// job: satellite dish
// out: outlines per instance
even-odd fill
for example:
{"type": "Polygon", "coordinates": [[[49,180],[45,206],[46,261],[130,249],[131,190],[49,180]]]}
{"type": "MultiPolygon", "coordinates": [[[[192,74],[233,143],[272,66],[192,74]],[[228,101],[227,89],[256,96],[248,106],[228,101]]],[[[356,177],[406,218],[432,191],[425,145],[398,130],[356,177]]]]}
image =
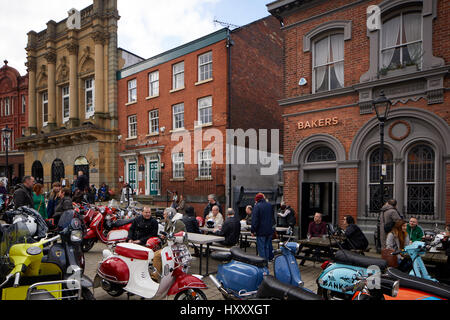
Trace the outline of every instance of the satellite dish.
{"type": "Polygon", "coordinates": [[[301,78],[299,82],[299,85],[302,86],[306,85],[308,83],[306,79],[305,78],[301,78]]]}

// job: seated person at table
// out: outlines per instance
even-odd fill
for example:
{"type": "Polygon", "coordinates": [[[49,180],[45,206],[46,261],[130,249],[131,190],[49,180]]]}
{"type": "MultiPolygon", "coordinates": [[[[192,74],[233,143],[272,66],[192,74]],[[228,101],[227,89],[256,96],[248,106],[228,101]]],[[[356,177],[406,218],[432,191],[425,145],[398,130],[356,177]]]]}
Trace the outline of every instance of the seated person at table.
{"type": "Polygon", "coordinates": [[[212,220],[213,222],[214,220],[214,228],[218,228],[223,225],[224,221],[223,217],[219,210],[220,210],[219,206],[213,206],[212,208],[212,212],[207,216],[206,220],[207,222],[212,220]]]}
{"type": "MultiPolygon", "coordinates": [[[[418,219],[415,217],[411,217],[409,221],[409,224],[407,224],[407,232],[409,237],[410,243],[412,243],[418,241],[422,241],[422,239],[424,235],[423,229],[418,224],[418,219]]],[[[409,243],[405,244],[408,245],[409,243]]]]}
{"type": "Polygon", "coordinates": [[[311,237],[322,237],[322,236],[327,234],[327,227],[326,223],[322,221],[322,214],[320,213],[315,213],[314,220],[309,224],[308,231],[308,235],[311,237]]]}
{"type": "Polygon", "coordinates": [[[185,212],[182,220],[186,227],[186,231],[189,233],[195,233],[200,234],[201,232],[199,228],[199,224],[196,218],[196,215],[193,207],[189,206],[185,208],[185,212]]]}
{"type": "Polygon", "coordinates": [[[153,237],[157,237],[158,233],[158,224],[157,220],[152,217],[151,212],[151,207],[144,207],[143,210],[142,215],[138,216],[133,222],[129,230],[127,241],[131,243],[142,245],[146,245],[149,238],[153,237]]]}
{"type": "Polygon", "coordinates": [[[240,236],[240,222],[238,217],[235,217],[235,213],[233,209],[227,209],[227,218],[220,230],[215,232],[214,235],[225,237],[225,241],[217,242],[222,245],[231,247],[237,244],[240,236]]]}
{"type": "Polygon", "coordinates": [[[345,231],[346,240],[344,242],[342,246],[344,249],[349,250],[355,249],[356,250],[366,250],[369,244],[367,239],[359,227],[355,223],[355,219],[351,216],[348,215],[343,218],[343,228],[345,231]]]}

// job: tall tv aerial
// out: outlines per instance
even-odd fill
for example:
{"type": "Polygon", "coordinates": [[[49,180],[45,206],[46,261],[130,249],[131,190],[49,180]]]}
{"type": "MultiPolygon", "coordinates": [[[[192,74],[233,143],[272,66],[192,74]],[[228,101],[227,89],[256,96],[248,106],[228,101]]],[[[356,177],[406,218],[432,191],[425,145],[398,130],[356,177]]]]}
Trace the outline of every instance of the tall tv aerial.
{"type": "Polygon", "coordinates": [[[240,28],[240,26],[226,22],[220,21],[215,18],[214,19],[213,21],[214,23],[215,28],[217,24],[222,25],[220,26],[226,27],[231,29],[232,28],[240,28]]]}

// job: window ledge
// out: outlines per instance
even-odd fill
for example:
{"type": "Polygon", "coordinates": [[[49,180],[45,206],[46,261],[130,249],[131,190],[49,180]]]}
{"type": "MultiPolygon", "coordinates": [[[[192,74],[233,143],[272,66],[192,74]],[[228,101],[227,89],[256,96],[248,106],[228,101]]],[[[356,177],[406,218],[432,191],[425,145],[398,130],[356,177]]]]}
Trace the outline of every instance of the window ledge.
{"type": "Polygon", "coordinates": [[[186,87],[181,87],[183,88],[173,89],[168,92],[173,93],[184,90],[185,88],[186,87]]]}
{"type": "Polygon", "coordinates": [[[146,97],[146,100],[149,100],[154,99],[159,97],[159,93],[158,95],[146,97]]]}
{"type": "Polygon", "coordinates": [[[184,178],[174,178],[170,179],[170,182],[184,182],[187,180],[184,178]]]}
{"type": "Polygon", "coordinates": [[[196,180],[194,181],[211,181],[214,179],[211,177],[198,177],[194,179],[196,180]]]}
{"type": "Polygon", "coordinates": [[[205,123],[207,124],[196,125],[195,124],[194,129],[197,129],[207,127],[212,127],[213,125],[213,123],[205,123]]]}
{"type": "Polygon", "coordinates": [[[189,131],[184,128],[179,128],[181,129],[176,129],[168,131],[171,133],[178,133],[183,132],[187,132],[189,131]]]}
{"type": "Polygon", "coordinates": [[[159,133],[150,133],[152,134],[147,134],[146,137],[152,137],[159,136],[159,133]]]}
{"type": "Polygon", "coordinates": [[[125,106],[129,106],[132,105],[137,104],[137,100],[135,101],[126,103],[125,106]]]}
{"type": "Polygon", "coordinates": [[[208,79],[201,81],[195,83],[195,86],[197,86],[207,83],[211,82],[215,79],[211,78],[209,79],[208,79]]]}
{"type": "Polygon", "coordinates": [[[128,137],[130,138],[126,138],[126,142],[127,141],[137,140],[137,137],[128,137]]]}

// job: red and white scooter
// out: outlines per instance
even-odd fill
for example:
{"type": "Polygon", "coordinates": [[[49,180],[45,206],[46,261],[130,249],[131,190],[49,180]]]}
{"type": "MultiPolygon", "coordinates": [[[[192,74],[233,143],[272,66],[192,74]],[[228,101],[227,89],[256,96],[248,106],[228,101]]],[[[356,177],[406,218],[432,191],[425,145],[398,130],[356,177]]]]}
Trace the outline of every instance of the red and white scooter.
{"type": "Polygon", "coordinates": [[[130,243],[119,243],[115,248],[115,254],[108,250],[103,250],[103,260],[99,265],[94,282],[94,287],[102,287],[110,296],[117,297],[126,292],[130,295],[136,295],[146,299],[158,300],[175,295],[175,300],[206,300],[206,296],[202,290],[208,288],[202,280],[202,276],[187,274],[190,262],[192,258],[187,247],[183,244],[184,238],[188,235],[181,231],[180,233],[176,234],[167,235],[168,245],[162,249],[161,255],[162,261],[162,272],[159,283],[155,282],[151,277],[149,270],[156,271],[152,263],[154,256],[154,251],[146,247],[130,243]]]}
{"type": "Polygon", "coordinates": [[[107,245],[114,245],[118,243],[126,241],[128,236],[128,232],[134,219],[118,220],[110,208],[101,206],[102,207],[98,207],[98,212],[92,221],[84,237],[83,236],[82,248],[83,252],[88,252],[94,245],[98,241],[100,241],[107,245]]]}

